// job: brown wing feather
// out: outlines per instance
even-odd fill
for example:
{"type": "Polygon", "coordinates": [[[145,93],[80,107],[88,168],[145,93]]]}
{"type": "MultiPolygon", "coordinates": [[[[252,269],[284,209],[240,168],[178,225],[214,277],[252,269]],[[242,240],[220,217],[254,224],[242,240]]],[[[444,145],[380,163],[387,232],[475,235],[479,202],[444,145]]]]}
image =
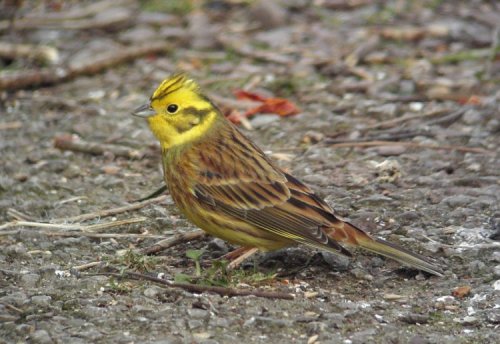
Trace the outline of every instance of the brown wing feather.
{"type": "Polygon", "coordinates": [[[193,192],[200,200],[226,214],[251,224],[259,228],[310,246],[325,248],[349,255],[348,251],[341,247],[324,232],[323,228],[329,227],[340,221],[334,216],[330,207],[313,193],[309,188],[290,175],[286,174],[271,162],[260,149],[254,145],[232,125],[228,125],[226,134],[212,146],[205,146],[198,150],[197,168],[199,172],[196,181],[192,187],[193,192]]]}

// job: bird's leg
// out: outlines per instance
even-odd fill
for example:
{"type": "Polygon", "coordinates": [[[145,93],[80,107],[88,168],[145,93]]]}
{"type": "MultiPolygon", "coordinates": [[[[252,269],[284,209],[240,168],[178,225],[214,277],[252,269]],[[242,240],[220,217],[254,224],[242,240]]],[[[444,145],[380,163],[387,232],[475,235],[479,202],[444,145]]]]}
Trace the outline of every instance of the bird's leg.
{"type": "Polygon", "coordinates": [[[258,248],[250,247],[241,247],[237,249],[228,253],[221,258],[226,259],[230,261],[230,262],[227,267],[228,270],[232,270],[238,267],[245,260],[253,255],[258,252],[258,248]]]}

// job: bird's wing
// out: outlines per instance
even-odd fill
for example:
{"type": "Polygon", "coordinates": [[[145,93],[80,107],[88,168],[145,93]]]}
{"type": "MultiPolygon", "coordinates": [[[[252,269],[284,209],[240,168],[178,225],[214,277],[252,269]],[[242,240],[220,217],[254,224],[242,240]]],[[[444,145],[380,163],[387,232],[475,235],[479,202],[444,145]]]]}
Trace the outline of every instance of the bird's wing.
{"type": "Polygon", "coordinates": [[[196,151],[197,157],[195,157],[197,170],[191,190],[199,200],[225,214],[251,224],[259,228],[310,246],[326,248],[338,253],[350,254],[323,232],[323,228],[330,227],[340,221],[334,216],[330,207],[306,186],[290,175],[285,173],[272,163],[266,155],[234,127],[229,127],[227,132],[218,139],[199,147],[196,151]]]}

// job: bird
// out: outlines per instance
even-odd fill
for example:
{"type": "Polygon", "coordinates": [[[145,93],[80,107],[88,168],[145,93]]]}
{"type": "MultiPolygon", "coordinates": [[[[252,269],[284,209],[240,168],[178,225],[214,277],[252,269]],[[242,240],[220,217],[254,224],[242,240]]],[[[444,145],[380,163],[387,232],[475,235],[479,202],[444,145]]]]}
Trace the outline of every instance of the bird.
{"type": "Polygon", "coordinates": [[[153,93],[148,103],[137,108],[132,114],[146,118],[150,129],[160,143],[164,178],[173,201],[187,219],[207,233],[240,247],[227,255],[233,264],[238,264],[258,251],[267,252],[297,245],[303,245],[344,256],[352,256],[347,247],[360,248],[395,260],[404,265],[424,271],[433,275],[443,276],[443,270],[428,258],[413,252],[401,246],[370,235],[348,221],[336,215],[330,206],[301,181],[283,170],[253,142],[225,117],[220,110],[202,91],[196,82],[183,73],[179,73],[165,79],[153,93]]]}

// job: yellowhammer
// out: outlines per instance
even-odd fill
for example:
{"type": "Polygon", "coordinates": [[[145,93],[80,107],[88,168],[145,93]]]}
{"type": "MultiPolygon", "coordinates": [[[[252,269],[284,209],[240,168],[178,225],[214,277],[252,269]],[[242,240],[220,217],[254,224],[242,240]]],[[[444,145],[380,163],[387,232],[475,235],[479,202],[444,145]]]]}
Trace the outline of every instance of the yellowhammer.
{"type": "Polygon", "coordinates": [[[292,176],[283,171],[272,161],[251,141],[223,116],[219,110],[199,89],[198,85],[184,75],[180,74],[164,80],[150,98],[150,103],[138,108],[133,114],[147,118],[150,128],[161,144],[164,176],[173,200],[185,216],[196,225],[210,234],[243,247],[235,251],[240,261],[259,250],[268,251],[298,244],[302,244],[339,254],[351,256],[342,244],[363,248],[436,275],[442,275],[442,271],[426,258],[394,244],[370,236],[360,229],[334,215],[333,210],[309,188],[292,176]]]}

